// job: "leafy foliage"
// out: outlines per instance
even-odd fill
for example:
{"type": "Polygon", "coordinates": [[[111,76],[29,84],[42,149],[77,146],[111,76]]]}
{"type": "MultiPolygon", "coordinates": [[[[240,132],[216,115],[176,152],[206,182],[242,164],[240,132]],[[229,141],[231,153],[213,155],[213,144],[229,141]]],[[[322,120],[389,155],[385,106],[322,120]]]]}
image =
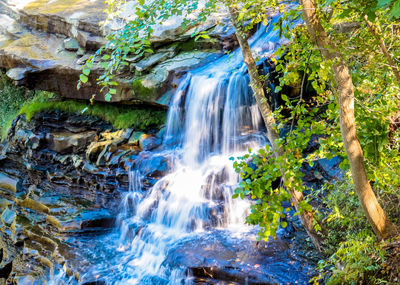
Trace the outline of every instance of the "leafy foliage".
{"type": "Polygon", "coordinates": [[[327,185],[321,189],[313,191],[312,198],[320,199],[322,203],[318,207],[317,212],[320,217],[324,219],[328,233],[326,243],[327,247],[325,252],[327,256],[326,260],[321,260],[318,265],[319,275],[314,277],[312,281],[317,285],[322,279],[327,284],[359,284],[362,282],[369,284],[378,284],[382,276],[381,270],[385,268],[386,254],[382,243],[377,242],[375,237],[361,208],[348,172],[344,180],[333,184],[327,185]]]}
{"type": "MultiPolygon", "coordinates": [[[[283,151],[284,155],[276,157],[268,145],[254,153],[249,150],[249,154],[238,158],[234,163],[235,170],[239,173],[242,180],[235,192],[234,197],[246,197],[256,201],[246,222],[261,226],[260,237],[267,240],[271,236],[275,236],[278,226],[286,227],[279,221],[291,209],[282,207],[282,201],[289,201],[290,196],[287,190],[293,188],[299,191],[307,190],[302,180],[304,174],[301,167],[305,164],[312,165],[317,158],[332,157],[332,149],[336,147],[335,142],[341,139],[326,135],[333,132],[335,124],[328,124],[325,118],[337,113],[336,104],[332,103],[323,113],[315,106],[310,106],[299,100],[295,105],[283,94],[287,106],[291,111],[291,117],[287,118],[278,115],[281,110],[275,111],[281,133],[287,132],[279,141],[278,145],[283,151]],[[310,141],[319,135],[319,143],[324,143],[324,146],[311,153],[306,151],[310,141]],[[281,180],[282,175],[281,168],[284,164],[283,176],[287,179],[281,180]],[[296,128],[292,125],[296,121],[296,128]],[[275,185],[280,181],[279,186],[275,185]]],[[[312,206],[305,201],[301,201],[299,212],[306,211],[313,211],[312,206]]]]}

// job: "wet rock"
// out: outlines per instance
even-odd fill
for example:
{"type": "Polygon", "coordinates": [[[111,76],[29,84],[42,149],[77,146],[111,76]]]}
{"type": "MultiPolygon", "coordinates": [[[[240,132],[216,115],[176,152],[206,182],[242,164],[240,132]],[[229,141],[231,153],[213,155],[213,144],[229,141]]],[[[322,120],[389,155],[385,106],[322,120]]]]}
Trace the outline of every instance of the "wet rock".
{"type": "Polygon", "coordinates": [[[55,217],[50,215],[46,215],[46,221],[55,227],[60,230],[62,230],[62,227],[60,223],[55,217]]]}
{"type": "Polygon", "coordinates": [[[18,285],[34,285],[38,284],[37,280],[32,276],[28,275],[29,276],[19,276],[14,278],[16,281],[18,285]]]}
{"type": "MultiPolygon", "coordinates": [[[[133,132],[132,136],[129,139],[128,143],[136,145],[145,150],[149,150],[152,143],[153,142],[149,139],[153,138],[153,136],[145,133],[143,132],[133,132]],[[145,149],[146,146],[149,149],[145,149]],[[149,140],[151,141],[148,141],[149,140]]],[[[155,142],[154,143],[155,145],[155,142]]]]}
{"type": "Polygon", "coordinates": [[[137,98],[145,102],[162,102],[161,97],[168,90],[167,85],[174,73],[194,68],[206,62],[203,60],[216,54],[213,52],[190,51],[192,52],[183,52],[172,58],[166,60],[157,65],[145,75],[133,78],[131,82],[131,86],[136,98],[137,98]]]}
{"type": "Polygon", "coordinates": [[[104,229],[111,228],[114,226],[116,219],[113,217],[104,217],[106,218],[101,218],[90,220],[83,221],[81,224],[81,229],[83,230],[87,229],[96,228],[104,229]]]}
{"type": "Polygon", "coordinates": [[[136,160],[135,165],[136,168],[140,169],[141,173],[149,178],[159,178],[163,176],[163,174],[165,174],[169,168],[169,162],[167,157],[163,156],[159,156],[143,153],[142,152],[136,160]]]}
{"type": "MultiPolygon", "coordinates": [[[[98,157],[102,152],[111,142],[107,141],[102,141],[104,142],[92,142],[88,147],[86,151],[86,159],[89,161],[98,161],[98,157]]],[[[86,161],[85,166],[87,163],[86,161]]]]}
{"type": "Polygon", "coordinates": [[[83,56],[85,54],[85,50],[83,48],[79,48],[77,52],[75,53],[79,56],[83,56]]]}
{"type": "Polygon", "coordinates": [[[331,159],[322,159],[318,160],[318,163],[321,168],[321,172],[328,178],[326,179],[340,179],[343,177],[343,173],[341,169],[340,170],[339,165],[342,161],[339,157],[335,157],[331,159]]]}
{"type": "Polygon", "coordinates": [[[140,141],[140,145],[142,149],[146,151],[150,151],[156,148],[161,145],[161,140],[155,137],[150,137],[145,139],[144,139],[140,141]]]}
{"type": "Polygon", "coordinates": [[[168,71],[168,72],[173,71],[188,69],[192,69],[200,65],[200,64],[204,64],[204,60],[208,57],[215,55],[215,52],[199,51],[191,51],[189,52],[183,52],[172,58],[163,62],[157,69],[164,69],[168,71]]]}
{"type": "Polygon", "coordinates": [[[118,141],[122,140],[124,141],[129,139],[133,131],[132,129],[128,128],[127,129],[123,129],[118,131],[112,132],[105,132],[101,133],[100,138],[101,140],[112,141],[118,141]]]}
{"type": "Polygon", "coordinates": [[[64,46],[65,50],[70,51],[77,51],[80,47],[78,42],[74,39],[68,38],[69,39],[65,39],[63,43],[64,43],[64,46]]]}
{"type": "Polygon", "coordinates": [[[96,132],[85,132],[76,134],[72,133],[62,132],[64,133],[51,133],[46,136],[47,143],[49,144],[49,149],[50,149],[59,153],[68,153],[70,152],[77,153],[84,150],[96,137],[96,132]]]}
{"type": "Polygon", "coordinates": [[[14,221],[16,217],[16,216],[15,212],[7,208],[6,208],[1,215],[1,219],[7,226],[11,226],[11,225],[14,221]]]}
{"type": "Polygon", "coordinates": [[[84,213],[66,221],[61,221],[60,223],[62,231],[71,233],[96,232],[101,232],[106,231],[114,227],[116,219],[115,217],[111,216],[103,211],[99,211],[93,210],[94,211],[84,213]]]}
{"type": "Polygon", "coordinates": [[[235,282],[239,284],[266,284],[307,283],[310,276],[312,265],[303,263],[294,256],[294,249],[284,240],[272,240],[266,243],[262,242],[258,243],[251,234],[246,234],[238,239],[224,235],[223,232],[213,232],[198,239],[184,242],[176,246],[168,252],[167,258],[165,264],[176,266],[186,267],[190,269],[190,275],[202,279],[207,282],[211,279],[212,284],[220,284],[216,282],[235,282]]]}
{"type": "Polygon", "coordinates": [[[33,210],[39,212],[47,214],[51,213],[50,212],[49,208],[43,204],[40,203],[28,197],[23,200],[17,200],[17,202],[16,202],[19,206],[33,210]]]}
{"type": "Polygon", "coordinates": [[[93,165],[87,162],[85,162],[83,166],[83,169],[89,173],[95,174],[99,172],[99,169],[93,165]]]}
{"type": "Polygon", "coordinates": [[[133,144],[139,145],[140,143],[140,139],[143,138],[144,138],[148,136],[143,132],[133,132],[131,137],[129,139],[128,143],[133,144]]]}
{"type": "Polygon", "coordinates": [[[86,282],[81,285],[106,285],[106,282],[101,280],[99,280],[97,281],[86,282]]]}
{"type": "Polygon", "coordinates": [[[161,145],[162,141],[161,138],[153,136],[154,135],[147,134],[143,132],[133,132],[133,133],[128,142],[129,144],[133,144],[138,146],[143,150],[147,151],[152,150],[161,145]]]}
{"type": "Polygon", "coordinates": [[[156,53],[134,64],[133,65],[133,66],[136,70],[140,72],[148,70],[155,65],[160,62],[164,61],[169,58],[173,56],[174,54],[170,52],[158,52],[160,53],[156,53]]]}
{"type": "Polygon", "coordinates": [[[6,208],[7,208],[10,203],[7,199],[1,199],[0,197],[0,210],[2,210],[6,208]]]}
{"type": "Polygon", "coordinates": [[[107,131],[100,134],[100,141],[91,143],[88,147],[86,151],[86,158],[90,161],[95,161],[97,166],[106,164],[104,163],[109,160],[113,152],[117,151],[119,145],[129,140],[130,137],[133,131],[132,129],[123,129],[123,130],[112,132],[107,131]],[[107,152],[109,154],[107,157],[107,152]]]}
{"type": "Polygon", "coordinates": [[[12,191],[12,192],[16,193],[18,188],[18,180],[11,178],[4,174],[0,172],[0,188],[1,188],[12,191]]]}
{"type": "Polygon", "coordinates": [[[42,137],[43,136],[34,134],[32,131],[24,129],[18,129],[14,137],[14,141],[15,140],[20,144],[24,144],[24,146],[29,148],[32,149],[36,149],[40,146],[42,139],[42,137]]]}

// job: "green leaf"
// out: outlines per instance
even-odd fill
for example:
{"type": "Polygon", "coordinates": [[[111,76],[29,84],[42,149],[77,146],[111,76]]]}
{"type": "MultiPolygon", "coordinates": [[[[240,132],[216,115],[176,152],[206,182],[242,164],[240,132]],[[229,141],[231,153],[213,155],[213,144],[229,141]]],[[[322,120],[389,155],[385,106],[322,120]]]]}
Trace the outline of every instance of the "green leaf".
{"type": "Polygon", "coordinates": [[[82,74],[80,76],[80,80],[82,83],[86,83],[88,81],[88,77],[86,75],[82,74]]]}
{"type": "Polygon", "coordinates": [[[377,8],[381,8],[387,6],[391,3],[392,0],[378,0],[377,7],[377,8]]]}
{"type": "Polygon", "coordinates": [[[110,89],[109,90],[109,94],[114,95],[117,93],[116,90],[117,89],[112,88],[110,89]]]}
{"type": "Polygon", "coordinates": [[[288,224],[286,223],[288,222],[284,221],[281,223],[281,227],[284,228],[286,228],[288,224]]]}
{"type": "Polygon", "coordinates": [[[82,71],[83,74],[87,76],[89,76],[90,72],[90,69],[88,68],[84,68],[82,71]]]}
{"type": "Polygon", "coordinates": [[[394,5],[392,9],[391,10],[391,17],[394,18],[399,18],[400,16],[400,0],[397,0],[394,5]]]}
{"type": "Polygon", "coordinates": [[[110,93],[108,93],[105,95],[105,99],[108,103],[109,102],[111,101],[111,97],[112,97],[110,93]]]}
{"type": "Polygon", "coordinates": [[[107,54],[103,56],[102,59],[103,60],[109,60],[110,59],[110,55],[107,55],[107,54]]]}
{"type": "Polygon", "coordinates": [[[243,12],[241,12],[238,17],[237,20],[238,22],[242,20],[244,17],[245,13],[243,12]]]}

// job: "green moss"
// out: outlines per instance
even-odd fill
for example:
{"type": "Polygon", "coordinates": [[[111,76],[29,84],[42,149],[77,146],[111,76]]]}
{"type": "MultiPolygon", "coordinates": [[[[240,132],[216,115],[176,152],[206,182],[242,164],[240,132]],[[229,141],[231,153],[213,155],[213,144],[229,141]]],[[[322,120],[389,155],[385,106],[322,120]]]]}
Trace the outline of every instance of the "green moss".
{"type": "Polygon", "coordinates": [[[32,96],[32,92],[28,92],[23,88],[14,86],[11,80],[8,79],[4,73],[0,72],[0,138],[1,140],[5,138],[8,130],[11,125],[12,121],[18,113],[18,111],[23,104],[27,101],[30,96],[32,96]]]}
{"type": "Polygon", "coordinates": [[[22,107],[19,113],[21,114],[25,114],[28,121],[36,114],[43,111],[58,110],[70,113],[82,113],[100,118],[112,124],[115,129],[132,128],[136,130],[145,130],[151,128],[156,128],[165,123],[166,117],[166,111],[162,110],[157,110],[146,108],[126,106],[120,106],[104,103],[95,103],[93,106],[87,103],[74,100],[59,101],[53,102],[42,102],[33,100],[33,101],[26,104],[22,107]]]}
{"type": "Polygon", "coordinates": [[[196,50],[196,43],[195,39],[190,39],[192,40],[189,40],[180,44],[179,43],[178,49],[180,52],[191,51],[196,50]]]}
{"type": "Polygon", "coordinates": [[[139,99],[150,100],[155,94],[155,90],[151,88],[146,88],[148,87],[143,86],[142,82],[144,78],[145,77],[140,77],[132,82],[132,88],[137,98],[138,97],[139,99]]]}
{"type": "MultiPolygon", "coordinates": [[[[73,100],[59,101],[55,101],[56,97],[53,93],[42,91],[30,91],[22,87],[17,87],[7,78],[5,74],[0,72],[0,135],[1,139],[5,138],[13,119],[19,114],[25,114],[28,121],[36,114],[43,111],[58,110],[70,113],[82,113],[100,118],[112,124],[115,129],[132,128],[139,131],[143,131],[152,128],[157,128],[164,124],[166,119],[166,111],[147,107],[136,107],[120,105],[115,105],[107,103],[95,103],[93,106],[85,102],[73,100]]],[[[152,96],[153,90],[143,86],[138,79],[136,85],[140,93],[144,96],[152,96]]]]}
{"type": "Polygon", "coordinates": [[[178,52],[190,52],[198,50],[214,49],[218,49],[220,48],[219,43],[216,39],[210,38],[212,39],[206,39],[202,38],[196,39],[193,38],[183,43],[179,43],[178,48],[177,47],[178,52]]]}

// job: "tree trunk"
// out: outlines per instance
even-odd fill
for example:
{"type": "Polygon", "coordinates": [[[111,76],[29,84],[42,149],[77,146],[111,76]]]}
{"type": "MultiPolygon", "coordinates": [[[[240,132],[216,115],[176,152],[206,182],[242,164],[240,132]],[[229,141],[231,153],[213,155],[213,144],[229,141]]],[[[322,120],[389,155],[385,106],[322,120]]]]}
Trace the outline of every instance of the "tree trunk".
{"type": "MultiPolygon", "coordinates": [[[[267,131],[267,137],[272,147],[272,149],[276,157],[283,156],[282,150],[278,148],[275,141],[279,138],[279,134],[276,129],[276,123],[270,106],[266,98],[262,82],[260,80],[257,66],[253,56],[241,24],[237,21],[238,17],[237,8],[230,4],[229,9],[231,20],[234,26],[236,35],[246,64],[247,66],[250,79],[250,85],[252,89],[258,106],[261,112],[267,131]]],[[[304,227],[316,248],[321,252],[323,240],[321,233],[316,232],[313,224],[317,222],[312,212],[304,211],[303,213],[299,213],[299,217],[304,227]]],[[[304,198],[302,192],[297,191],[294,189],[290,189],[289,191],[292,197],[292,201],[297,211],[299,208],[299,204],[304,198]]],[[[283,163],[281,166],[282,179],[285,179],[283,163]]]]}
{"type": "Polygon", "coordinates": [[[354,111],[354,99],[353,84],[349,69],[336,47],[329,39],[324,29],[319,21],[314,0],[300,0],[303,7],[303,16],[310,34],[323,55],[327,60],[331,60],[333,63],[332,67],[335,75],[338,91],[338,99],[340,110],[340,127],[345,150],[349,160],[355,189],[365,213],[374,231],[379,238],[384,239],[391,237],[397,234],[397,229],[386,216],[384,211],[379,204],[367,178],[364,162],[362,149],[356,135],[356,129],[354,111]]]}

